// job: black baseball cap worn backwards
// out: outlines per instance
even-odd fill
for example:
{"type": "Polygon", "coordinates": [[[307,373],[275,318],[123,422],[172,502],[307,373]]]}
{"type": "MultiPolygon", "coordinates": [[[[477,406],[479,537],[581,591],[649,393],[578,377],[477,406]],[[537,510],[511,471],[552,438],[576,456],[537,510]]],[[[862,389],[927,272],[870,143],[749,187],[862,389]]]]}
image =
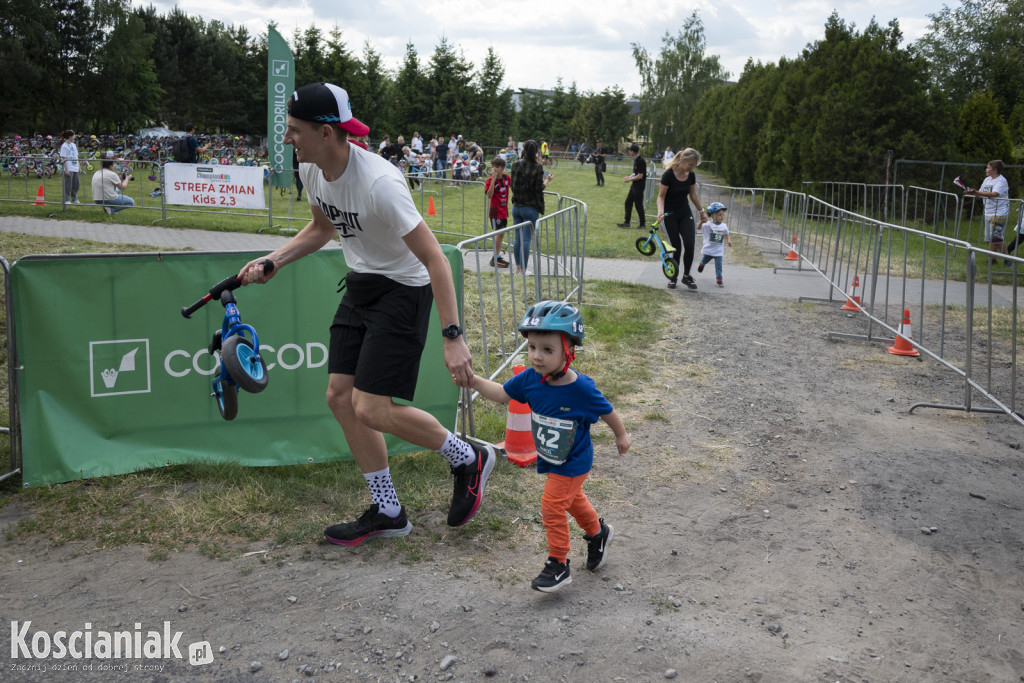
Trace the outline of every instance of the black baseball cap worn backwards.
{"type": "Polygon", "coordinates": [[[334,124],[356,137],[369,135],[369,127],[352,116],[351,106],[347,92],[337,85],[321,82],[306,85],[296,90],[289,99],[287,105],[289,115],[300,120],[323,123],[334,124]]]}

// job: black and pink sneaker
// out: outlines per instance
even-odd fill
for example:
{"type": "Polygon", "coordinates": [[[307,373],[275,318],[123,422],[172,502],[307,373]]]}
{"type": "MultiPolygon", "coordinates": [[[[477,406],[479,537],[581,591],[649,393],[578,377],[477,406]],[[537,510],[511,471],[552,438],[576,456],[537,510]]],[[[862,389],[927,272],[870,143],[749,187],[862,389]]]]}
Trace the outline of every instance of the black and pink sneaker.
{"type": "Polygon", "coordinates": [[[457,467],[451,467],[451,471],[454,476],[454,488],[453,497],[447,520],[448,525],[454,527],[460,526],[468,522],[477,512],[482,501],[487,480],[493,470],[496,460],[496,455],[493,447],[487,445],[482,448],[473,446],[476,456],[475,462],[457,467]]]}
{"type": "Polygon", "coordinates": [[[344,523],[333,525],[324,530],[324,534],[328,541],[345,546],[353,547],[374,536],[388,537],[409,535],[413,527],[408,519],[403,506],[397,518],[393,518],[380,512],[378,504],[372,504],[358,519],[353,522],[344,523]]]}

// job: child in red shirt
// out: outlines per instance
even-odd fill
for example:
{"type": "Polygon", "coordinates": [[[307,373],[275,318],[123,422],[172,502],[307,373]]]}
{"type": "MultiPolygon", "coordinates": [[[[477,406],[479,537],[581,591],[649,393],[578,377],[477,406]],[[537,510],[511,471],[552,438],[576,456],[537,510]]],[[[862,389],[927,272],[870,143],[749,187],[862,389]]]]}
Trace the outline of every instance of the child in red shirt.
{"type": "MultiPolygon", "coordinates": [[[[489,216],[492,231],[502,230],[507,227],[508,211],[508,201],[511,182],[511,178],[504,173],[506,162],[501,156],[496,156],[491,162],[492,172],[485,182],[485,195],[490,200],[489,209],[489,216]]],[[[495,254],[490,261],[490,267],[509,268],[509,262],[501,255],[501,247],[504,236],[503,232],[495,236],[495,254]]]]}

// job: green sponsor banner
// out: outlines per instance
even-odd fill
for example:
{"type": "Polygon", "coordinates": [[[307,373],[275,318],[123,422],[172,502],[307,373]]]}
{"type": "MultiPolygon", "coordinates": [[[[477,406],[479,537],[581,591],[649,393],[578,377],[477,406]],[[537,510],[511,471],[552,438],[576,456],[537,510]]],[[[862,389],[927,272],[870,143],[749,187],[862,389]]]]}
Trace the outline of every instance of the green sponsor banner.
{"type": "Polygon", "coordinates": [[[272,25],[268,30],[267,128],[268,160],[273,171],[271,175],[271,186],[288,187],[292,185],[292,146],[282,143],[285,132],[288,99],[295,90],[294,77],[294,60],[288,44],[272,25]]]}
{"type": "MultiPolygon", "coordinates": [[[[239,415],[231,422],[222,419],[210,391],[216,359],[207,352],[214,331],[221,327],[225,308],[214,300],[186,320],[179,311],[258,254],[171,253],[89,257],[25,257],[12,267],[12,287],[19,363],[24,483],[26,487],[199,460],[233,461],[254,467],[351,459],[343,434],[325,403],[329,327],[339,302],[338,283],[347,270],[340,248],[319,251],[284,269],[269,283],[235,290],[241,321],[255,327],[270,379],[267,388],[258,395],[239,390],[239,415]]],[[[455,425],[459,392],[444,365],[441,326],[434,311],[413,404],[435,416],[445,427],[455,425]]],[[[442,247],[452,266],[457,292],[461,292],[462,256],[453,246],[442,247]]],[[[389,454],[423,450],[387,434],[389,454]]]]}

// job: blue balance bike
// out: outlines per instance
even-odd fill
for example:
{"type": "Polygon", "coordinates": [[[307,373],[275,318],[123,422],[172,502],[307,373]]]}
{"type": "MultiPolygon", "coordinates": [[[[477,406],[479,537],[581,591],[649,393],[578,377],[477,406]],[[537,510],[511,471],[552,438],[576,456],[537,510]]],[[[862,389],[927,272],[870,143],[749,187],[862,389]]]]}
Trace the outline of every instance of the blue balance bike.
{"type": "MultiPolygon", "coordinates": [[[[193,313],[213,299],[219,299],[225,310],[221,329],[216,330],[208,348],[209,354],[220,357],[212,382],[213,391],[212,395],[216,400],[221,416],[228,421],[235,419],[238,412],[238,388],[253,393],[259,393],[267,387],[268,379],[266,363],[260,355],[259,340],[255,329],[250,325],[242,323],[233,291],[242,285],[234,274],[211,288],[208,294],[191,305],[181,309],[181,314],[189,320],[193,313]]],[[[264,272],[268,274],[273,271],[274,263],[266,259],[263,263],[264,272]]]]}

